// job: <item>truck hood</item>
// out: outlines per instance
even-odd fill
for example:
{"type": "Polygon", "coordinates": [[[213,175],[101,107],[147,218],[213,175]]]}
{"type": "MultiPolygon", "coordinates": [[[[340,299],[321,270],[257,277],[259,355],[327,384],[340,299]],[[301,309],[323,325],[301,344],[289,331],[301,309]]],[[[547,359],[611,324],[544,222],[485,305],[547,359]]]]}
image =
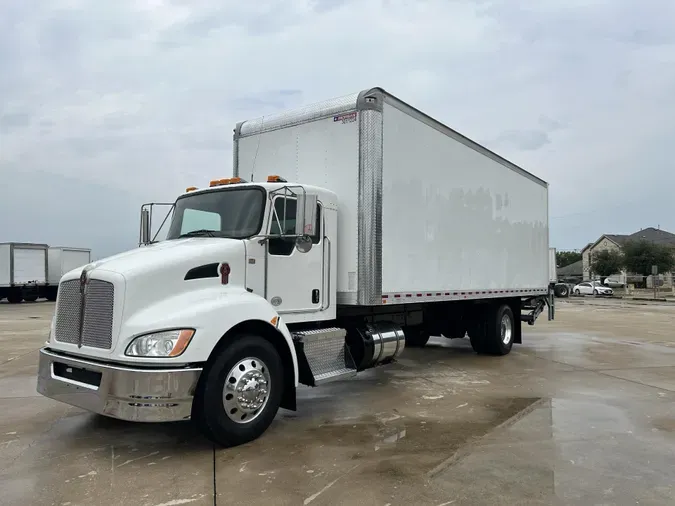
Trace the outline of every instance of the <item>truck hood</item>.
{"type": "MultiPolygon", "coordinates": [[[[196,237],[163,241],[131,250],[90,263],[87,267],[91,275],[95,275],[96,270],[105,270],[121,274],[127,279],[160,271],[170,272],[183,278],[189,269],[210,263],[231,262],[243,259],[245,252],[244,242],[239,240],[220,238],[196,237]]],[[[62,281],[79,278],[82,271],[82,266],[67,273],[62,277],[62,281]]]]}

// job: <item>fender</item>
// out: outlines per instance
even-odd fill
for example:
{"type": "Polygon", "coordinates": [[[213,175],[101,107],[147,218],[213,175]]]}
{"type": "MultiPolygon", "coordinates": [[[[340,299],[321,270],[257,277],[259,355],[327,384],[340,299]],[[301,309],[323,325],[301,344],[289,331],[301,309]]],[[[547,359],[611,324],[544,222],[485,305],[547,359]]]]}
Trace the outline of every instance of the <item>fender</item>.
{"type": "Polygon", "coordinates": [[[176,365],[206,362],[214,349],[232,328],[248,322],[264,322],[277,332],[288,348],[293,365],[294,385],[298,386],[298,363],[291,334],[280,316],[264,298],[236,286],[228,287],[217,285],[179,294],[159,300],[143,307],[131,315],[125,313],[120,335],[115,351],[120,361],[147,364],[151,361],[159,365],[176,365]],[[124,356],[124,352],[132,339],[141,334],[168,329],[181,328],[193,328],[197,331],[184,353],[174,359],[142,359],[124,356]]]}

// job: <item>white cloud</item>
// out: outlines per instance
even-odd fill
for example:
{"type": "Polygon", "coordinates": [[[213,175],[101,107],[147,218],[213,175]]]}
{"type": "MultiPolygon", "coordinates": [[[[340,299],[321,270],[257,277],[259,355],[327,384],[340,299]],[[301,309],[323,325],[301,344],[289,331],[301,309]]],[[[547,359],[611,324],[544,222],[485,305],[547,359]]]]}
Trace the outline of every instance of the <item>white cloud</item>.
{"type": "MultiPolygon", "coordinates": [[[[312,0],[237,2],[161,0],[98,2],[91,0],[22,1],[0,3],[0,177],[7,182],[18,173],[34,182],[76,180],[106,201],[106,191],[115,192],[105,205],[109,213],[125,214],[143,200],[168,199],[186,186],[231,173],[231,131],[237,121],[379,85],[551,182],[551,237],[558,247],[579,247],[604,232],[627,232],[658,224],[675,232],[675,219],[668,209],[675,183],[669,155],[675,124],[670,110],[675,96],[675,6],[658,0],[564,1],[531,2],[523,0],[312,0]]],[[[59,207],[62,196],[52,196],[49,207],[75,228],[88,217],[59,207]]],[[[37,215],[16,218],[16,234],[45,227],[37,215]]],[[[116,232],[122,245],[136,232],[135,221],[116,232]]],[[[0,213],[20,206],[22,197],[14,195],[0,204],[0,213]]]]}

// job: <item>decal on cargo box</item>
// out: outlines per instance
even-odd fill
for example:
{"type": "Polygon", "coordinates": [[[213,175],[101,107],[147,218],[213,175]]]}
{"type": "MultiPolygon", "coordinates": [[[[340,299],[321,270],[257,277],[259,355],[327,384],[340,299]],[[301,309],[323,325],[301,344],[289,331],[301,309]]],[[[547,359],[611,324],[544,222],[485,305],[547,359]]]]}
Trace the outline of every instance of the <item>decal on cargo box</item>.
{"type": "Polygon", "coordinates": [[[357,112],[350,112],[352,113],[348,113],[334,116],[333,119],[334,122],[340,122],[343,124],[355,122],[357,117],[357,112]]]}

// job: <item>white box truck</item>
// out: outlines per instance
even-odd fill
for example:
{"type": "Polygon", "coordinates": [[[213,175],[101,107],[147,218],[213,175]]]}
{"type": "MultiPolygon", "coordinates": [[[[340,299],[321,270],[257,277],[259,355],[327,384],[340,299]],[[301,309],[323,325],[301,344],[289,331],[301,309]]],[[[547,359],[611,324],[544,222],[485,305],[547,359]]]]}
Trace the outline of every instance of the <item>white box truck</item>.
{"type": "Polygon", "coordinates": [[[23,301],[33,302],[44,295],[44,291],[47,281],[47,245],[43,244],[12,242],[0,243],[0,300],[5,298],[11,303],[19,303],[23,301]]]}
{"type": "Polygon", "coordinates": [[[57,297],[58,284],[62,276],[76,268],[85,266],[91,262],[91,250],[83,248],[63,247],[50,247],[48,249],[48,270],[47,285],[45,289],[45,296],[48,300],[55,301],[57,297]]]}
{"type": "Polygon", "coordinates": [[[141,207],[141,247],[67,273],[61,281],[49,339],[39,356],[38,391],[46,396],[108,416],[145,422],[193,419],[209,438],[226,447],[253,440],[266,430],[280,407],[296,410],[296,387],[349,378],[359,371],[395,360],[407,346],[424,346],[430,335],[469,339],[476,353],[506,355],[522,339],[521,322],[532,324],[548,304],[550,319],[553,315],[548,273],[548,184],[380,89],[376,88],[288,113],[237,124],[234,136],[234,177],[212,180],[206,188],[189,187],[173,204],[166,239],[157,243],[150,238],[152,205],[141,207]]]}

